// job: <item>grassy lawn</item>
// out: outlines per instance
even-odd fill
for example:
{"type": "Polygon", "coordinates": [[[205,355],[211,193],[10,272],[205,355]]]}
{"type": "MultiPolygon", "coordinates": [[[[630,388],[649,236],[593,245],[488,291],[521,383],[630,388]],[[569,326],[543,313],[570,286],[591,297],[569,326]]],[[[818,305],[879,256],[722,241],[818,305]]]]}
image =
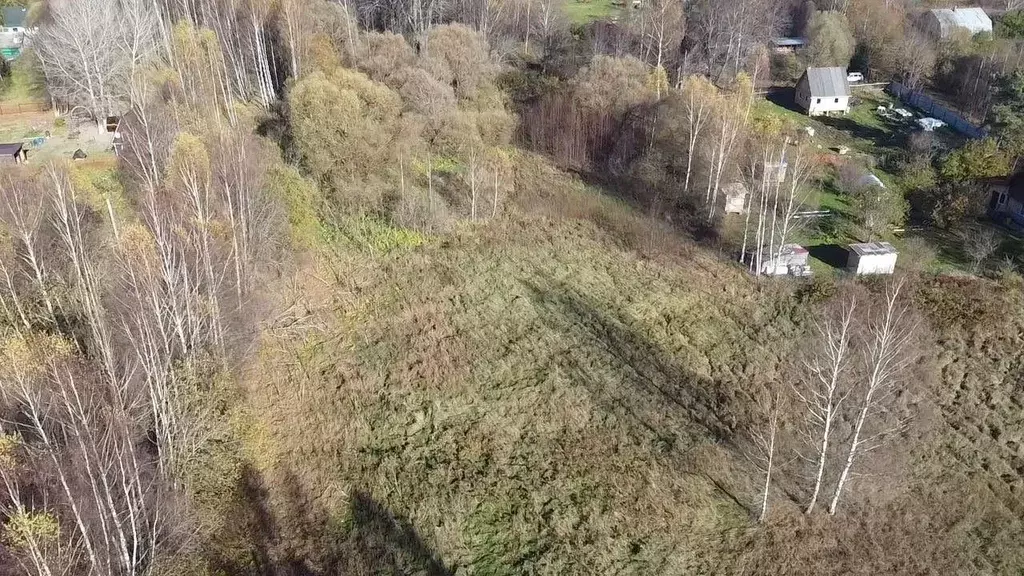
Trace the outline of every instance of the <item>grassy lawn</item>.
{"type": "MultiPolygon", "coordinates": [[[[878,107],[902,107],[899,102],[883,92],[859,91],[849,114],[839,117],[808,117],[794,107],[788,94],[778,94],[755,104],[754,114],[774,115],[794,129],[812,128],[815,134],[811,142],[823,152],[823,161],[834,166],[843,161],[838,153],[841,146],[850,149],[843,159],[858,162],[868,168],[890,189],[899,190],[899,178],[885,169],[887,156],[904,150],[906,138],[918,129],[916,123],[919,113],[909,120],[896,120],[884,117],[877,112],[878,107]]],[[[795,235],[794,240],[810,247],[822,247],[811,251],[812,268],[817,272],[829,273],[833,270],[819,257],[823,253],[830,261],[838,258],[829,247],[858,241],[857,225],[845,194],[836,187],[836,170],[830,166],[824,172],[807,202],[809,209],[831,210],[832,214],[810,222],[795,235]]],[[[937,273],[966,273],[972,268],[971,261],[964,254],[960,237],[940,230],[914,231],[905,238],[894,235],[885,239],[893,242],[901,252],[908,249],[907,265],[937,273]]],[[[962,144],[965,139],[945,127],[936,132],[941,146],[950,149],[962,144]]],[[[1005,251],[1016,245],[1002,228],[998,231],[1007,238],[1005,251]]]]}
{"type": "Polygon", "coordinates": [[[13,104],[37,102],[45,98],[42,81],[32,69],[22,60],[13,62],[11,75],[6,82],[0,84],[0,103],[7,104],[13,104]]]}
{"type": "Polygon", "coordinates": [[[623,9],[621,1],[617,0],[567,0],[564,9],[565,13],[571,22],[578,24],[584,24],[595,21],[604,20],[614,20],[623,9]]]}

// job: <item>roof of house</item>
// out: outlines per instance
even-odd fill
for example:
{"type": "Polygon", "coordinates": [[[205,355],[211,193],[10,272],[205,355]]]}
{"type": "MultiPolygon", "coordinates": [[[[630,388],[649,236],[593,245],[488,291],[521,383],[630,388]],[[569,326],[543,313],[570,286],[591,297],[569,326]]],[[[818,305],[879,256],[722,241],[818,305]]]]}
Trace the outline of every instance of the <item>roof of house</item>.
{"type": "Polygon", "coordinates": [[[0,156],[9,156],[17,154],[21,152],[23,148],[24,144],[22,143],[5,143],[0,145],[0,156]]]}
{"type": "Polygon", "coordinates": [[[4,7],[0,13],[0,18],[2,18],[2,24],[6,27],[24,27],[27,16],[27,9],[19,7],[4,7]]]}
{"type": "Polygon", "coordinates": [[[875,255],[897,254],[897,251],[891,243],[887,242],[871,242],[867,243],[857,243],[849,245],[849,249],[860,256],[875,255]]]}
{"type": "Polygon", "coordinates": [[[733,182],[723,186],[722,191],[726,197],[745,196],[748,192],[746,186],[741,182],[733,182]]]}
{"type": "Polygon", "coordinates": [[[805,73],[812,97],[841,97],[850,95],[850,90],[848,81],[846,68],[840,67],[808,67],[805,73]]]}
{"type": "Polygon", "coordinates": [[[796,37],[779,37],[772,40],[773,44],[778,47],[801,47],[807,45],[807,39],[796,37]]]}
{"type": "Polygon", "coordinates": [[[941,33],[945,35],[954,28],[965,28],[973,34],[992,31],[992,21],[981,7],[966,7],[964,8],[940,9],[933,9],[929,11],[939,22],[941,33]]]}

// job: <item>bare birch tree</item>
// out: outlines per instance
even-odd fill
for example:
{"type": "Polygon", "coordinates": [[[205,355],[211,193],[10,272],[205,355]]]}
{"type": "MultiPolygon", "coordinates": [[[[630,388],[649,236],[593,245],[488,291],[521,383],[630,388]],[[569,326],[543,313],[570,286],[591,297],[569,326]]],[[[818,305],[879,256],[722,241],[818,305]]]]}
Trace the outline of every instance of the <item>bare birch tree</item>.
{"type": "MultiPolygon", "coordinates": [[[[641,7],[642,12],[641,17],[644,22],[642,39],[644,58],[657,72],[664,73],[666,62],[675,56],[672,52],[673,48],[677,49],[680,44],[684,27],[684,20],[682,3],[677,0],[654,0],[646,3],[641,7]]],[[[657,97],[662,97],[659,82],[657,97]]]]}
{"type": "Polygon", "coordinates": [[[697,152],[697,143],[701,139],[712,109],[716,88],[702,77],[690,76],[684,81],[682,89],[688,129],[687,134],[686,167],[684,179],[684,193],[688,193],[692,178],[694,157],[697,152]]]}
{"type": "Polygon", "coordinates": [[[760,494],[759,511],[757,517],[757,522],[764,522],[767,518],[772,480],[777,465],[778,441],[782,411],[783,396],[779,387],[772,383],[759,390],[755,402],[756,421],[749,431],[752,448],[746,455],[748,459],[763,476],[760,494]]]}
{"type": "MultiPolygon", "coordinates": [[[[46,222],[47,212],[46,195],[35,183],[27,179],[15,179],[9,174],[0,180],[0,220],[16,245],[13,252],[20,255],[21,262],[28,270],[28,276],[45,305],[46,311],[46,321],[52,328],[57,326],[56,306],[51,291],[49,273],[41,254],[47,249],[41,242],[42,229],[46,222]]],[[[4,275],[16,273],[4,262],[4,275]]],[[[20,309],[20,300],[15,293],[15,303],[20,309]]],[[[13,285],[9,283],[9,287],[13,290],[13,285]]]]}
{"type": "Polygon", "coordinates": [[[814,454],[807,458],[814,466],[812,493],[804,512],[808,514],[814,510],[823,484],[830,448],[831,439],[841,407],[851,392],[847,380],[851,362],[851,343],[854,314],[856,310],[856,300],[851,297],[839,305],[838,310],[815,323],[815,339],[810,359],[804,362],[807,374],[803,384],[794,387],[797,396],[803,404],[806,412],[805,433],[808,441],[814,448],[814,454]]]}
{"type": "Polygon", "coordinates": [[[862,354],[864,375],[861,382],[856,388],[862,396],[845,462],[837,482],[828,510],[829,514],[834,514],[857,459],[880,447],[905,425],[906,419],[889,414],[893,402],[901,392],[907,370],[915,358],[910,348],[916,329],[916,324],[901,296],[906,284],[902,278],[887,284],[881,312],[870,321],[862,354]]]}
{"type": "Polygon", "coordinates": [[[745,127],[750,104],[751,92],[745,78],[740,78],[739,87],[732,93],[720,95],[715,111],[716,128],[709,131],[711,150],[711,168],[708,172],[705,199],[708,221],[712,221],[717,213],[718,201],[723,177],[730,166],[734,149],[743,128],[745,127]]]}
{"type": "Polygon", "coordinates": [[[60,103],[83,110],[96,122],[98,131],[103,131],[107,116],[121,111],[125,105],[132,81],[154,49],[157,19],[152,14],[153,8],[138,0],[54,0],[48,3],[48,10],[33,43],[47,81],[48,90],[60,103]]]}

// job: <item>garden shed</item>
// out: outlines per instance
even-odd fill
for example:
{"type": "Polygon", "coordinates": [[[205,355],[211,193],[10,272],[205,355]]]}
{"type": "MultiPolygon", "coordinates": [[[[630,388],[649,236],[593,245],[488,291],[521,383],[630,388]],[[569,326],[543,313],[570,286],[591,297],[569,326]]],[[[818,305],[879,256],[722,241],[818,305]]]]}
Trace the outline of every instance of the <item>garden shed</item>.
{"type": "Polygon", "coordinates": [[[748,195],[748,191],[745,185],[741,182],[734,182],[723,186],[722,190],[725,197],[725,204],[724,211],[728,214],[743,214],[747,212],[746,201],[748,195]]]}
{"type": "Polygon", "coordinates": [[[847,263],[847,270],[858,275],[889,274],[894,273],[898,253],[894,246],[887,242],[870,242],[866,243],[858,243],[849,245],[849,253],[847,263]]]}
{"type": "Polygon", "coordinates": [[[802,277],[811,276],[812,272],[808,262],[809,253],[807,249],[797,244],[787,244],[780,247],[776,256],[766,258],[761,264],[761,274],[772,276],[793,276],[802,277]]]}
{"type": "Polygon", "coordinates": [[[12,164],[24,162],[28,154],[24,151],[24,145],[21,143],[8,143],[4,144],[0,144],[0,164],[12,164]]]}

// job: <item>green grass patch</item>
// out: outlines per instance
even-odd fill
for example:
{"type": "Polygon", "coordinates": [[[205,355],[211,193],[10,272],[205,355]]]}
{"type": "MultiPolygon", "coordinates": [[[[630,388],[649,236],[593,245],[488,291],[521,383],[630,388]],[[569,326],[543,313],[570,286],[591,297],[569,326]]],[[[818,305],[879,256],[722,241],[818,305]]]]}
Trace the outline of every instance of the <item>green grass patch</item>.
{"type": "Polygon", "coordinates": [[[394,226],[371,216],[363,216],[358,218],[343,221],[338,231],[341,237],[349,241],[361,249],[369,252],[374,255],[382,255],[401,250],[407,250],[423,245],[426,241],[426,237],[420,232],[394,226]]]}
{"type": "Polygon", "coordinates": [[[12,69],[10,77],[0,84],[0,103],[11,104],[37,102],[42,101],[46,96],[43,82],[36,71],[31,68],[24,57],[12,63],[12,69]]]}
{"type": "Polygon", "coordinates": [[[617,0],[565,0],[564,11],[569,20],[576,24],[585,24],[595,21],[615,19],[623,9],[622,4],[617,0]]]}
{"type": "Polygon", "coordinates": [[[305,178],[293,167],[281,165],[271,168],[268,175],[270,190],[285,206],[289,227],[289,237],[293,246],[302,249],[310,249],[316,247],[326,235],[318,213],[322,203],[321,193],[314,183],[305,178]]]}

